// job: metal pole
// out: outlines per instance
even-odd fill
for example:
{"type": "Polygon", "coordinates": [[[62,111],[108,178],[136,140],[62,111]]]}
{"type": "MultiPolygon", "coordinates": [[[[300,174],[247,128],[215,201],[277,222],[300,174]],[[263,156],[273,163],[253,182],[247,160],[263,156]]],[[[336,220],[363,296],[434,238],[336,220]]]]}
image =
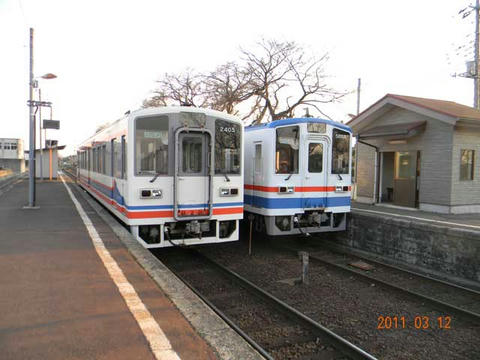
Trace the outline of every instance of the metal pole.
{"type": "Polygon", "coordinates": [[[29,186],[29,201],[28,206],[32,208],[35,207],[35,135],[34,131],[35,127],[35,121],[33,109],[33,83],[34,79],[33,72],[33,36],[34,32],[33,28],[30,28],[30,70],[29,93],[29,100],[30,98],[29,109],[30,114],[29,121],[29,186]]]}
{"type": "Polygon", "coordinates": [[[357,92],[357,112],[356,114],[358,115],[360,111],[360,101],[361,85],[361,78],[358,79],[357,92]]]}
{"type": "MultiPolygon", "coordinates": [[[[42,108],[40,105],[39,112],[39,138],[40,156],[39,160],[40,170],[40,179],[43,180],[43,154],[42,135],[42,130],[41,132],[42,127],[42,123],[41,108],[42,108]]],[[[41,90],[39,87],[39,100],[41,103],[41,90]]]]}
{"type": "Polygon", "coordinates": [[[480,90],[479,92],[480,83],[479,78],[480,74],[479,69],[479,55],[480,51],[479,40],[479,24],[480,18],[479,14],[480,8],[480,1],[476,0],[475,12],[476,16],[475,23],[475,49],[474,60],[475,64],[474,87],[474,106],[476,109],[480,109],[480,103],[479,98],[480,90]]]}

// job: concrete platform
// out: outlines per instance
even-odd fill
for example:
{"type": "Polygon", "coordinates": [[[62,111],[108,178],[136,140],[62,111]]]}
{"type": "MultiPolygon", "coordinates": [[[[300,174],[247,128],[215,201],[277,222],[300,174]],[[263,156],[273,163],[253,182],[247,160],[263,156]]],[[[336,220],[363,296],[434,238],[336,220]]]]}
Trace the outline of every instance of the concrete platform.
{"type": "Polygon", "coordinates": [[[371,258],[403,267],[438,278],[476,289],[480,289],[480,214],[441,214],[390,207],[352,203],[352,211],[348,222],[347,231],[338,233],[330,242],[332,246],[342,247],[348,251],[356,253],[367,258],[371,258]]]}
{"type": "Polygon", "coordinates": [[[417,209],[413,209],[390,206],[377,205],[373,205],[356,202],[351,203],[352,212],[365,213],[402,219],[406,219],[411,221],[422,222],[442,226],[447,226],[451,228],[462,228],[480,232],[480,213],[468,214],[443,214],[421,211],[417,209]]]}
{"type": "Polygon", "coordinates": [[[28,180],[16,184],[0,196],[0,359],[225,359],[229,358],[254,359],[262,358],[181,283],[146,250],[136,243],[123,228],[112,229],[107,223],[114,223],[107,213],[86,197],[76,185],[59,181],[37,183],[37,209],[25,209],[28,191],[28,180]],[[66,185],[78,203],[75,206],[66,185]],[[79,214],[79,205],[83,212],[83,220],[79,214]],[[84,221],[89,218],[88,231],[84,221]]]}

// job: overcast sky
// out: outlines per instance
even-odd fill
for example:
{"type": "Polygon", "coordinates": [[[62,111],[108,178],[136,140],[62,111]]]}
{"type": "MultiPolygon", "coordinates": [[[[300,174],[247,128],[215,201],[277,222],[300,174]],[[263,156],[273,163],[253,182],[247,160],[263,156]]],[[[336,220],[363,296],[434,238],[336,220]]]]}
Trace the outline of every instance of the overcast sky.
{"type": "MultiPolygon", "coordinates": [[[[64,154],[74,153],[76,145],[93,133],[98,125],[119,118],[126,111],[136,109],[155,87],[155,81],[165,72],[179,72],[188,67],[201,71],[207,71],[238,57],[240,47],[249,48],[262,38],[297,41],[308,51],[318,55],[328,52],[330,56],[326,71],[330,75],[329,84],[340,90],[356,90],[358,77],[362,79],[361,111],[388,93],[450,100],[471,106],[473,102],[473,80],[451,76],[465,71],[465,61],[472,60],[473,14],[464,20],[457,13],[469,5],[469,1],[433,0],[364,0],[322,1],[244,0],[240,2],[185,0],[181,1],[31,0],[0,0],[0,102],[1,106],[0,137],[23,138],[28,149],[28,118],[29,28],[34,27],[34,75],[39,76],[52,71],[58,79],[40,81],[43,100],[53,101],[53,118],[61,121],[61,131],[49,130],[48,137],[68,146],[64,154]]],[[[324,111],[336,121],[347,121],[349,113],[356,113],[356,94],[352,93],[341,103],[325,107],[324,111]]],[[[48,118],[49,112],[44,109],[43,118],[48,118]]]]}

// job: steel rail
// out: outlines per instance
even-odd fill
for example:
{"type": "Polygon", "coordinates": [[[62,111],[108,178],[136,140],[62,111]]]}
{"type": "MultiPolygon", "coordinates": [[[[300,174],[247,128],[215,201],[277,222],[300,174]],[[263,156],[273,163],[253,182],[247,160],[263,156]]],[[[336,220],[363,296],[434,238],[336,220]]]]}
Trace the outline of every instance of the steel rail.
{"type": "MultiPolygon", "coordinates": [[[[375,357],[350,342],[332,331],[314,320],[308,317],[296,309],[292,307],[238,274],[201,253],[196,251],[197,254],[211,264],[218,268],[241,284],[245,288],[253,292],[262,298],[275,305],[287,314],[294,317],[315,330],[314,331],[325,339],[340,352],[352,359],[362,359],[375,360],[375,357]]],[[[196,250],[190,249],[192,251],[196,250]]]]}
{"type": "MultiPolygon", "coordinates": [[[[405,293],[413,297],[427,302],[443,310],[451,311],[460,315],[469,321],[475,320],[480,322],[480,314],[461,308],[455,305],[444,302],[436,299],[405,288],[400,286],[389,283],[356,270],[344,265],[334,263],[310,254],[309,258],[314,261],[333,268],[339,269],[350,274],[354,274],[382,286],[390,288],[402,293],[405,293]]],[[[301,250],[276,245],[277,248],[286,251],[296,253],[301,250]]]]}
{"type": "Polygon", "coordinates": [[[192,291],[203,301],[221,318],[236,332],[243,338],[256,350],[265,358],[269,360],[275,360],[272,356],[241,329],[226,315],[219,309],[200,292],[193,286],[182,276],[176,271],[169,267],[169,270],[177,277],[192,291]]]}

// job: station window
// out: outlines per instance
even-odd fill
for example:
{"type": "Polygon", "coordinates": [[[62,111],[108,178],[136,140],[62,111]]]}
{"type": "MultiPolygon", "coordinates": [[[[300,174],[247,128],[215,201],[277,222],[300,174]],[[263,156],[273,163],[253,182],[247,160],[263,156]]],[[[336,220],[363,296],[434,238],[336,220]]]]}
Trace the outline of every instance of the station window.
{"type": "Polygon", "coordinates": [[[299,126],[289,126],[276,129],[276,146],[275,169],[276,174],[287,174],[298,173],[299,169],[299,126]]]}
{"type": "Polygon", "coordinates": [[[333,129],[332,134],[332,174],[349,174],[349,169],[350,139],[350,135],[348,132],[337,129],[333,129]]]}
{"type": "Polygon", "coordinates": [[[240,167],[241,151],[240,147],[241,139],[241,125],[219,119],[215,119],[215,174],[240,174],[240,167]]]}
{"type": "Polygon", "coordinates": [[[168,132],[169,120],[167,115],[160,116],[137,118],[135,121],[135,171],[136,175],[168,174],[168,132]]]}
{"type": "Polygon", "coordinates": [[[473,180],[474,178],[474,150],[461,150],[460,169],[460,180],[473,180]]]}
{"type": "Polygon", "coordinates": [[[308,172],[313,173],[321,173],[323,170],[323,144],[321,143],[309,143],[308,160],[308,172]]]}

